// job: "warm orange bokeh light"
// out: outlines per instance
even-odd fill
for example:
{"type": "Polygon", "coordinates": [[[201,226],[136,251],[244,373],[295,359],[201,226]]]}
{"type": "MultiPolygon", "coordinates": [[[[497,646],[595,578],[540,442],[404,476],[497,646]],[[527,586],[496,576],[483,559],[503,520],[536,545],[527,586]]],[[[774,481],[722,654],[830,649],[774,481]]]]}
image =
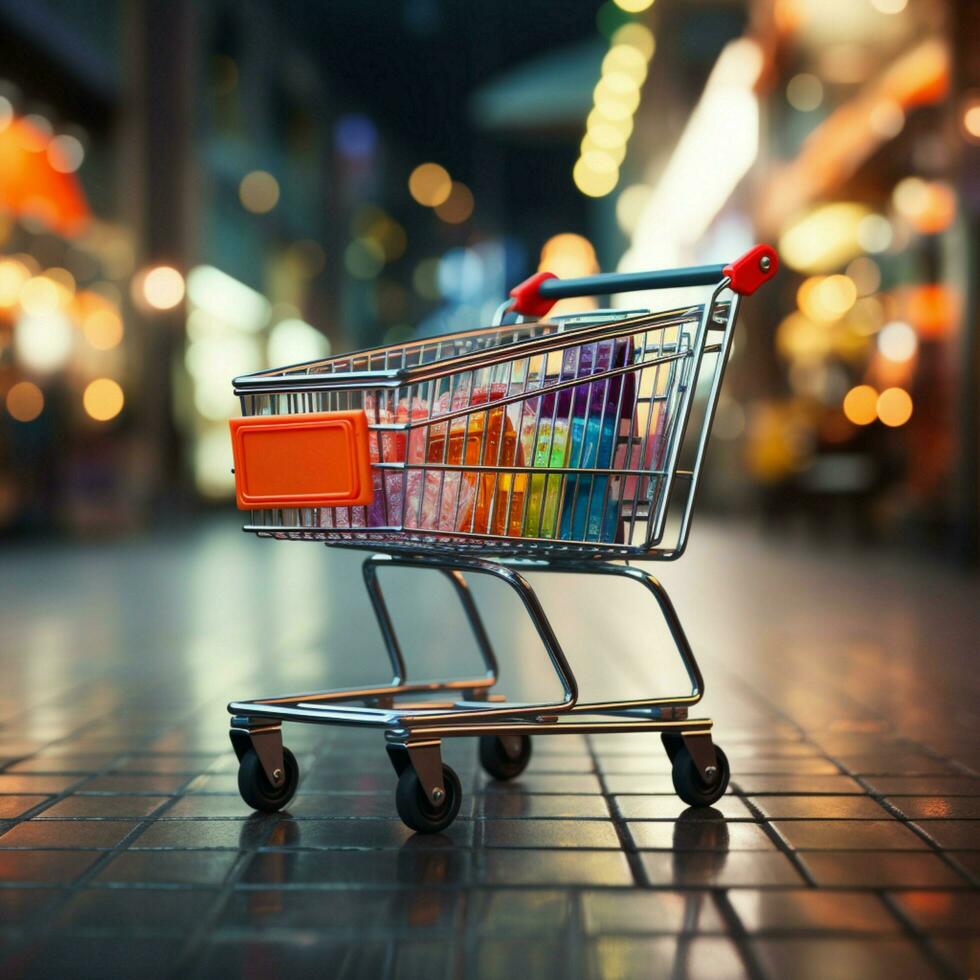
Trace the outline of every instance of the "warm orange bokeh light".
{"type": "Polygon", "coordinates": [[[868,385],[860,385],[851,389],[844,398],[843,405],[844,414],[849,421],[857,425],[867,425],[873,422],[877,417],[877,410],[878,394],[874,388],[868,385]]]}
{"type": "Polygon", "coordinates": [[[895,387],[884,390],[877,399],[876,410],[877,417],[888,427],[898,427],[905,424],[912,415],[913,407],[912,399],[904,389],[895,387]]]}
{"type": "Polygon", "coordinates": [[[108,378],[101,378],[93,381],[85,388],[83,395],[83,406],[87,414],[96,421],[107,421],[117,416],[122,410],[124,403],[124,394],[118,383],[108,378]]]}
{"type": "Polygon", "coordinates": [[[83,230],[90,217],[88,206],[76,174],[60,172],[53,167],[46,152],[51,137],[24,119],[15,117],[0,133],[0,205],[15,215],[33,218],[51,230],[66,237],[75,236],[83,230]]]}
{"type": "Polygon", "coordinates": [[[6,406],[9,413],[14,419],[23,422],[32,421],[40,415],[44,407],[44,397],[40,387],[26,380],[15,384],[7,391],[6,406]]]}
{"type": "Polygon", "coordinates": [[[940,284],[931,284],[911,288],[905,293],[906,307],[906,318],[916,329],[922,339],[941,339],[950,333],[955,323],[958,311],[957,295],[948,287],[940,284]]]}

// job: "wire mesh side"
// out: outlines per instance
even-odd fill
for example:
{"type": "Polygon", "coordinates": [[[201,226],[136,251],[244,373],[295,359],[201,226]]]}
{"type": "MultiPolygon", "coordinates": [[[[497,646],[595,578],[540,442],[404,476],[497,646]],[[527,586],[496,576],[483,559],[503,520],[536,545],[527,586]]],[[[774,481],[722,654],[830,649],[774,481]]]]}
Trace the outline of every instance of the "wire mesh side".
{"type": "Polygon", "coordinates": [[[364,408],[369,420],[374,501],[366,507],[281,510],[256,513],[247,527],[262,533],[395,550],[471,550],[503,554],[634,553],[650,546],[650,523],[667,504],[665,463],[681,430],[677,413],[691,382],[694,339],[705,308],[695,307],[653,323],[642,317],[613,326],[598,340],[576,344],[574,334],[555,339],[548,349],[478,367],[442,373],[417,383],[394,388],[291,390],[242,396],[243,414],[283,414],[364,408]]]}

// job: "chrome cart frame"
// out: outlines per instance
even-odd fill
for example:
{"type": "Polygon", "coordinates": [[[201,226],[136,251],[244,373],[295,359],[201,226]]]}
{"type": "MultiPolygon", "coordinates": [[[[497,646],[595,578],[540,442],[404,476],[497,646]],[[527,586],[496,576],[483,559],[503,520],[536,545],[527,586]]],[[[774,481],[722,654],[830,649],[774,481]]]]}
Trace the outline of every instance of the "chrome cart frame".
{"type": "Polygon", "coordinates": [[[461,791],[454,772],[441,761],[442,739],[479,736],[482,765],[496,778],[516,777],[529,761],[531,735],[660,731],[678,793],[689,805],[711,804],[728,788],[728,760],[711,739],[712,720],[687,717],[705,691],[700,669],[668,594],[655,576],[619,560],[674,561],[686,550],[695,498],[742,297],[776,274],[777,258],[769,246],[758,246],[730,265],[563,281],[541,273],[515,289],[493,327],[235,379],[245,416],[327,417],[316,414],[366,406],[375,449],[370,470],[389,507],[380,520],[354,508],[266,508],[244,527],[262,536],[317,541],[372,551],[363,564],[363,577],[391,664],[392,680],[376,687],[313,692],[230,703],[231,739],[240,762],[239,787],[247,803],[270,812],[285,806],[297,788],[297,764],[282,742],[282,721],[382,729],[398,780],[397,807],[404,821],[420,833],[447,827],[458,811],[461,791]],[[527,572],[606,575],[635,581],[651,594],[687,673],[691,690],[681,696],[581,702],[577,681],[539,599],[525,576],[527,572]],[[445,574],[460,602],[484,664],[483,675],[412,682],[377,574],[388,567],[429,569],[445,574]],[[560,701],[516,704],[491,693],[498,680],[498,660],[467,581],[472,574],[500,579],[516,592],[536,629],[563,691],[560,701]],[[615,404],[616,444],[625,443],[623,455],[542,467],[492,448],[495,414],[535,406],[533,440],[549,435],[553,449],[560,401],[578,398],[588,388],[588,416],[604,424],[608,404],[615,404]],[[583,317],[584,325],[527,322],[525,316],[542,316],[560,298],[620,292],[696,286],[712,288],[703,306],[625,318],[583,317]],[[556,520],[545,535],[542,517],[536,538],[524,536],[529,510],[528,489],[543,479],[560,481],[567,511],[567,486],[588,479],[585,528],[598,491],[603,528],[608,510],[615,509],[616,534],[559,535],[556,520]],[[463,480],[486,488],[498,524],[459,521],[463,480]],[[409,515],[411,472],[439,481],[433,516],[409,515]],[[525,364],[517,390],[512,372],[496,398],[474,401],[478,372],[525,364]],[[408,391],[408,405],[430,391],[424,418],[371,414],[371,407],[397,395],[408,391]],[[621,363],[598,364],[599,345],[642,336],[621,363]],[[658,399],[671,417],[650,467],[651,417],[658,399]],[[563,373],[571,351],[580,359],[589,347],[595,370],[563,373]],[[476,416],[481,416],[479,459],[463,458],[476,416]],[[528,387],[532,364],[545,364],[549,355],[562,357],[563,374],[540,365],[535,388],[528,387]],[[696,435],[688,429],[699,387],[705,408],[696,435]],[[445,411],[435,413],[434,391],[450,377],[445,411]],[[387,460],[385,439],[408,438],[398,458],[387,460]],[[391,521],[392,474],[397,474],[399,520],[391,521]],[[643,396],[643,371],[666,372],[643,396]],[[455,509],[451,526],[439,525],[448,495],[455,509]],[[647,401],[646,434],[637,436],[635,419],[647,401]],[[453,460],[449,445],[459,426],[463,448],[453,460]],[[424,431],[424,455],[413,457],[412,439],[424,431]],[[676,530],[667,544],[668,512],[677,513],[676,530]],[[523,486],[520,522],[513,507],[523,486]],[[512,312],[520,315],[516,325],[502,322],[512,312]],[[691,455],[690,467],[680,468],[682,453],[691,455]],[[659,330],[656,351],[646,340],[659,330]],[[627,396],[627,375],[638,379],[627,396]]]}

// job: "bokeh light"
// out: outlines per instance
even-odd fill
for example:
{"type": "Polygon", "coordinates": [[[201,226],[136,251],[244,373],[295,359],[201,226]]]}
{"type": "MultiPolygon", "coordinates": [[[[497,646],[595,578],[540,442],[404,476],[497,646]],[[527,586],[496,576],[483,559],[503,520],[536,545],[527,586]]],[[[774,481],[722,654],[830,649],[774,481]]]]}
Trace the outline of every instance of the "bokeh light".
{"type": "Polygon", "coordinates": [[[122,320],[120,316],[115,310],[106,307],[91,311],[82,319],[81,326],[83,335],[90,346],[97,350],[111,350],[118,346],[122,339],[124,333],[122,320]]]}
{"type": "Polygon", "coordinates": [[[628,13],[640,13],[647,10],[653,5],[654,0],[614,0],[616,6],[628,13]]]}
{"type": "Polygon", "coordinates": [[[39,316],[56,311],[61,303],[62,293],[57,282],[48,276],[39,275],[29,278],[23,285],[20,291],[19,298],[20,304],[26,314],[33,316],[39,316]]]}
{"type": "Polygon", "coordinates": [[[32,275],[29,269],[24,263],[14,259],[2,259],[0,263],[0,307],[11,307],[19,302],[21,291],[24,285],[32,275]]]}
{"type": "Polygon", "coordinates": [[[563,279],[580,277],[592,274],[598,271],[598,264],[595,250],[591,242],[583,236],[573,233],[561,233],[550,238],[542,247],[538,271],[548,271],[563,279]]]}
{"type": "Polygon", "coordinates": [[[617,28],[610,38],[612,46],[627,45],[635,48],[649,61],[655,53],[656,43],[654,34],[645,24],[630,21],[617,28]]]}
{"type": "Polygon", "coordinates": [[[846,417],[853,424],[863,426],[871,424],[877,417],[878,392],[870,385],[859,385],[848,391],[843,400],[843,410],[846,417]]]}
{"type": "Polygon", "coordinates": [[[239,194],[242,205],[250,212],[258,214],[266,213],[274,209],[279,200],[280,194],[279,183],[271,173],[263,170],[254,170],[243,177],[239,186],[239,194]]]}
{"type": "Polygon", "coordinates": [[[892,321],[881,328],[876,340],[879,352],[888,360],[897,363],[901,363],[909,360],[915,355],[918,347],[918,340],[914,329],[907,323],[900,321],[892,321]]]}
{"type": "Polygon", "coordinates": [[[791,106],[801,112],[809,112],[818,108],[823,100],[823,85],[818,77],[810,73],[801,73],[792,77],[787,84],[786,91],[787,100],[791,106]]]}
{"type": "Polygon", "coordinates": [[[446,200],[435,206],[435,213],[443,221],[450,224],[458,224],[464,222],[471,216],[474,209],[474,198],[468,187],[460,182],[454,181],[451,185],[451,190],[446,200]]]}
{"type": "Polygon", "coordinates": [[[20,362],[28,369],[42,373],[54,372],[66,364],[73,350],[74,332],[71,322],[59,310],[32,315],[28,313],[17,320],[14,331],[14,350],[20,362]]]}
{"type": "Polygon", "coordinates": [[[877,399],[876,408],[876,415],[884,425],[891,427],[899,427],[903,425],[911,418],[913,411],[913,403],[910,395],[903,388],[891,387],[883,391],[877,399]]]}
{"type": "Polygon", "coordinates": [[[146,304],[154,309],[162,311],[174,308],[183,300],[185,293],[185,284],[184,279],[180,272],[171,266],[161,265],[147,270],[143,276],[141,289],[142,297],[146,304]]]}
{"type": "Polygon", "coordinates": [[[384,252],[380,244],[372,238],[358,238],[348,244],[345,250],[344,257],[345,268],[351,276],[360,279],[373,279],[381,272],[385,262],[384,252]]]}
{"type": "Polygon", "coordinates": [[[44,397],[40,388],[32,382],[26,381],[20,381],[11,386],[6,395],[6,405],[8,413],[16,420],[22,422],[29,422],[37,418],[44,409],[44,397]]]}
{"type": "Polygon", "coordinates": [[[886,251],[891,245],[893,238],[893,230],[890,222],[881,214],[869,214],[862,218],[857,224],[857,239],[860,246],[869,253],[880,253],[886,251]]]}
{"type": "Polygon", "coordinates": [[[809,278],[802,283],[797,294],[797,301],[800,308],[807,316],[815,320],[832,321],[840,318],[853,307],[857,298],[857,289],[854,282],[846,275],[837,274],[830,276],[809,278]]]}
{"type": "Polygon", "coordinates": [[[117,382],[109,378],[99,378],[89,383],[83,393],[83,406],[87,415],[97,421],[108,421],[119,415],[124,405],[124,395],[121,387],[117,382]]]}
{"type": "Polygon", "coordinates": [[[421,205],[429,207],[436,207],[445,203],[449,198],[453,187],[453,183],[447,170],[439,164],[433,163],[423,163],[416,167],[410,175],[408,183],[409,191],[414,200],[421,205]]]}
{"type": "Polygon", "coordinates": [[[71,173],[78,170],[84,159],[84,149],[80,140],[71,135],[63,134],[53,138],[47,146],[47,156],[50,164],[54,170],[63,173],[71,173]]]}

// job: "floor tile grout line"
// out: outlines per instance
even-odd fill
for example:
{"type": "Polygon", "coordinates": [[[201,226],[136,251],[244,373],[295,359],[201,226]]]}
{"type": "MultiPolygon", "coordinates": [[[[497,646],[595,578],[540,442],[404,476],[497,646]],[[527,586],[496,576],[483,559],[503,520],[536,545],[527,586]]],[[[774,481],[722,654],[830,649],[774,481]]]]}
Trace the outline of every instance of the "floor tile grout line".
{"type": "Polygon", "coordinates": [[[802,877],[807,886],[811,888],[819,887],[805,863],[770,823],[769,819],[757,805],[739,791],[739,797],[769,838],[781,853],[786,856],[795,869],[802,877]]]}
{"type": "Polygon", "coordinates": [[[729,898],[727,888],[715,888],[711,892],[717,910],[726,927],[727,933],[736,948],[749,976],[750,980],[766,980],[767,975],[756,955],[750,937],[729,898]]]}
{"type": "Polygon", "coordinates": [[[880,900],[903,928],[903,933],[925,952],[926,958],[951,980],[957,980],[961,974],[950,963],[945,955],[935,947],[932,936],[925,930],[920,929],[895,900],[888,891],[882,890],[877,894],[880,900]]]}
{"type": "Polygon", "coordinates": [[[188,969],[188,964],[192,963],[199,949],[205,946],[209,937],[214,934],[216,925],[232,897],[249,863],[255,858],[259,848],[271,837],[276,825],[273,821],[269,821],[266,833],[255,844],[239,850],[238,858],[233,862],[219,888],[211,907],[191,933],[177,955],[173,968],[169,975],[175,978],[180,977],[186,972],[193,974],[193,969],[188,969]]]}
{"type": "Polygon", "coordinates": [[[606,803],[612,824],[620,844],[620,850],[624,855],[636,886],[642,888],[650,887],[650,883],[640,855],[625,820],[613,795],[609,793],[607,782],[599,762],[592,739],[587,736],[586,741],[594,772],[600,786],[601,794],[606,803]]]}
{"type": "Polygon", "coordinates": [[[843,770],[847,772],[886,813],[926,843],[932,852],[938,856],[943,862],[975,888],[980,887],[980,879],[958,861],[950,856],[949,851],[943,847],[924,830],[897,807],[891,803],[869,783],[864,776],[851,772],[841,763],[835,760],[835,764],[841,765],[843,770]]]}

